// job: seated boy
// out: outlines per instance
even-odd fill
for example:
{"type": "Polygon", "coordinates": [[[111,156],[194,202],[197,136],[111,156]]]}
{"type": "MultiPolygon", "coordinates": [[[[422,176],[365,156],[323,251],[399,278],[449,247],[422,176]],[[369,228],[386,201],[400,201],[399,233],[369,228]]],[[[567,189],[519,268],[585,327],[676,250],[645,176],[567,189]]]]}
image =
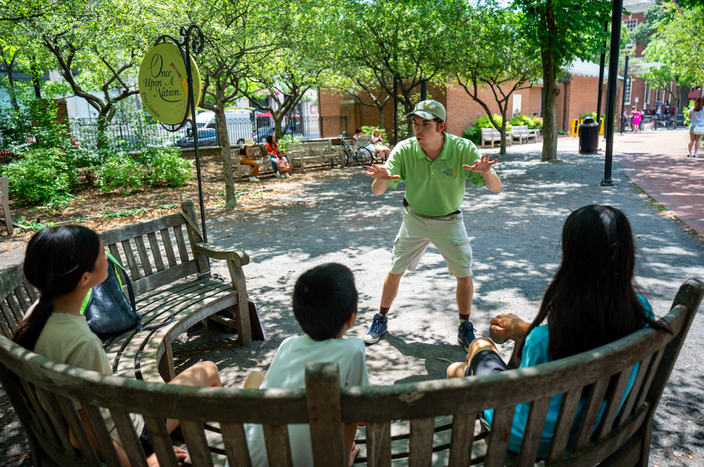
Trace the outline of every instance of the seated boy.
{"type": "MultiPolygon", "coordinates": [[[[308,362],[338,362],[341,387],[369,385],[365,356],[365,346],[360,338],[341,338],[356,322],[358,297],[352,271],[341,264],[327,263],[309,270],[299,277],[295,285],[293,295],[293,313],[305,334],[301,336],[292,336],[283,341],[276,354],[267,373],[254,372],[246,380],[244,388],[305,388],[305,367],[308,362]]],[[[288,430],[294,467],[307,467],[313,465],[309,425],[289,425],[288,430]]],[[[253,467],[268,466],[267,454],[261,425],[249,424],[246,428],[247,440],[253,467]]],[[[344,424],[345,452],[349,453],[349,464],[360,450],[353,443],[358,424],[344,424]]]]}

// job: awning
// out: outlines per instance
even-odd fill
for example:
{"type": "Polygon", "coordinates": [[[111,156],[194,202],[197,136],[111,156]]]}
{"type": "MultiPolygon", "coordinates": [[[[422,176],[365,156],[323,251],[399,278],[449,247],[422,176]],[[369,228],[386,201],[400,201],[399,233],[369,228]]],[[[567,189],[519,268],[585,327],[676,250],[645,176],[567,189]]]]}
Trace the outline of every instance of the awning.
{"type": "Polygon", "coordinates": [[[256,114],[256,117],[273,117],[273,116],[270,112],[266,112],[264,113],[256,114]]]}

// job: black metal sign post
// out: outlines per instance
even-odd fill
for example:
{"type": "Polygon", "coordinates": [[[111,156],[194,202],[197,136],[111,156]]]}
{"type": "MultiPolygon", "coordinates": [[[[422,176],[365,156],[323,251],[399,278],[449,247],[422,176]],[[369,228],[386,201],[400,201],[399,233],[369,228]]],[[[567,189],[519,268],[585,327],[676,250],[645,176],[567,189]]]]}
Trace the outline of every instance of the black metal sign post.
{"type": "Polygon", "coordinates": [[[163,35],[157,39],[156,44],[171,42],[177,46],[183,58],[187,75],[188,95],[188,102],[184,118],[181,124],[177,125],[162,125],[168,130],[174,132],[182,128],[189,123],[193,136],[199,195],[199,202],[203,237],[203,241],[207,243],[207,236],[205,218],[205,210],[203,196],[201,172],[199,156],[198,133],[196,122],[196,105],[193,86],[193,72],[191,64],[191,55],[197,55],[202,52],[204,43],[204,36],[200,27],[196,25],[191,25],[188,29],[181,27],[179,33],[183,38],[183,42],[169,35],[163,35]],[[190,112],[192,118],[188,118],[190,112]]]}
{"type": "Polygon", "coordinates": [[[616,83],[618,75],[618,66],[621,23],[623,4],[623,0],[614,0],[612,10],[612,25],[609,62],[608,89],[605,129],[606,137],[605,165],[604,170],[604,177],[601,183],[602,186],[613,186],[612,177],[613,145],[615,108],[616,96],[616,83]]]}

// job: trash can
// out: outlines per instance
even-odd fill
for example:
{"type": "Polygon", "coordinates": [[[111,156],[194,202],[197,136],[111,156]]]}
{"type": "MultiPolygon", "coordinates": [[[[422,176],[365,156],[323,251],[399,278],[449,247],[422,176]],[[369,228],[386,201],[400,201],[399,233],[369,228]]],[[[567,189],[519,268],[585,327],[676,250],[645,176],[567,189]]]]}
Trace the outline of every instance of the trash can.
{"type": "Polygon", "coordinates": [[[586,117],[579,126],[579,153],[588,154],[597,153],[598,151],[599,124],[591,117],[586,117]]]}

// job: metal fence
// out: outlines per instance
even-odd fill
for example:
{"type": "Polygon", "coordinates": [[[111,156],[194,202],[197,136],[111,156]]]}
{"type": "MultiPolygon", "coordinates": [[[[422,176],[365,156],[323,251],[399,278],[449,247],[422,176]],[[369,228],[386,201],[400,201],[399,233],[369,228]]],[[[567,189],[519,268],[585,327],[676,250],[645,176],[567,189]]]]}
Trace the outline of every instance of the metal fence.
{"type": "MultiPolygon", "coordinates": [[[[156,122],[127,123],[123,122],[112,122],[107,126],[106,135],[111,146],[119,146],[126,150],[136,150],[149,146],[165,147],[174,146],[184,148],[193,147],[193,133],[184,129],[174,132],[170,132],[156,122]]],[[[284,134],[293,136],[303,140],[337,136],[347,131],[347,116],[318,116],[304,117],[294,115],[285,117],[281,127],[284,134]]],[[[245,139],[250,138],[259,143],[265,142],[267,136],[274,133],[274,121],[272,117],[240,118],[226,118],[229,143],[234,146],[243,143],[245,139]]],[[[73,120],[71,124],[71,131],[75,144],[92,149],[97,148],[98,133],[96,120],[73,120]]],[[[221,146],[217,118],[211,122],[198,128],[199,147],[221,146]]]]}

